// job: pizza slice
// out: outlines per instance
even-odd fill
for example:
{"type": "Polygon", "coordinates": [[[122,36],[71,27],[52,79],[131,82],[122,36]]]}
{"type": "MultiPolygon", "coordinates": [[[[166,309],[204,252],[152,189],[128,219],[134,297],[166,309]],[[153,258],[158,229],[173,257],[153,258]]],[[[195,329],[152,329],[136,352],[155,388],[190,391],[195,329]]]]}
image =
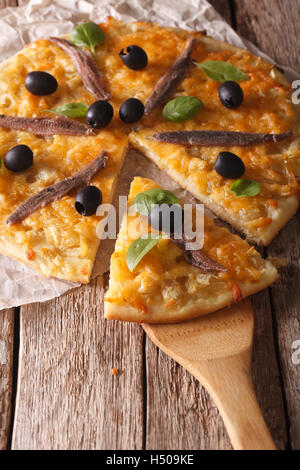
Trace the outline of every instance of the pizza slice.
{"type": "MultiPolygon", "coordinates": [[[[278,232],[296,212],[298,206],[297,189],[297,182],[289,166],[288,161],[280,156],[273,156],[264,154],[256,148],[222,147],[205,147],[194,145],[188,147],[184,145],[159,142],[153,137],[158,133],[174,130],[174,126],[167,123],[150,129],[146,129],[130,134],[130,143],[144,154],[181,186],[190,192],[213,212],[246,236],[248,241],[261,245],[268,245],[273,238],[278,232]],[[225,151],[232,153],[241,159],[246,169],[242,178],[236,179],[227,178],[219,174],[215,168],[215,164],[220,154],[225,151]],[[248,187],[243,193],[243,188],[235,190],[233,184],[241,180],[250,181],[255,188],[258,183],[259,192],[254,195],[247,193],[248,187]]],[[[180,130],[191,131],[196,128],[194,123],[187,123],[180,126],[180,130]]]]}
{"type": "MultiPolygon", "coordinates": [[[[272,284],[278,277],[276,268],[268,261],[262,259],[258,252],[245,241],[232,234],[228,230],[215,225],[213,221],[205,216],[204,227],[204,244],[200,255],[206,261],[196,266],[186,260],[185,251],[169,237],[159,239],[158,243],[142,258],[135,268],[130,270],[127,263],[127,252],[137,238],[141,222],[145,223],[146,218],[137,213],[129,214],[122,223],[111,262],[109,288],[105,296],[105,318],[150,323],[163,323],[183,321],[221,309],[272,284]]],[[[145,191],[160,187],[154,181],[136,176],[132,183],[129,196],[129,205],[131,205],[135,197],[145,191]]]]}

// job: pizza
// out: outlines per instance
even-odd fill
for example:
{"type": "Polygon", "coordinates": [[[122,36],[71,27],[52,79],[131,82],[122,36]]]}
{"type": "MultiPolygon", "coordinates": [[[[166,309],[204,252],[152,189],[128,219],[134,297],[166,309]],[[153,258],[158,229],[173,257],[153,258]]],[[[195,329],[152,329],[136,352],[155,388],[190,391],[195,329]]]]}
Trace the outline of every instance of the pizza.
{"type": "Polygon", "coordinates": [[[76,211],[78,184],[91,185],[101,191],[101,202],[110,204],[129,144],[140,150],[183,187],[187,189],[219,216],[228,221],[254,243],[266,245],[297,210],[297,186],[295,174],[300,174],[300,133],[297,113],[291,102],[291,88],[276,67],[249,53],[209,38],[204,33],[164,27],[144,22],[126,23],[110,18],[99,27],[106,37],[92,51],[72,42],[72,34],[59,38],[45,38],[28,45],[15,56],[0,65],[0,135],[2,164],[10,150],[19,145],[28,147],[33,155],[33,164],[21,171],[12,171],[3,163],[0,172],[0,252],[31,266],[45,276],[85,283],[89,280],[100,241],[96,233],[99,218],[95,212],[87,216],[76,211]],[[261,192],[255,196],[237,197],[229,190],[233,180],[221,176],[215,171],[214,164],[219,153],[224,150],[223,146],[185,145],[154,140],[156,134],[196,131],[222,131],[275,136],[274,141],[244,146],[226,146],[226,150],[238,155],[246,167],[245,177],[261,185],[261,192]],[[248,80],[240,82],[246,99],[236,111],[225,108],[218,98],[218,82],[208,77],[192,60],[200,63],[208,60],[228,62],[247,74],[248,80]],[[81,117],[53,117],[53,110],[78,102],[90,109],[98,101],[109,103],[114,117],[95,129],[81,117]],[[205,106],[195,116],[183,122],[171,122],[162,113],[167,101],[182,96],[199,97],[205,106]],[[57,87],[50,93],[31,93],[29,81],[32,73],[47,72],[50,88],[55,80],[57,87]],[[78,174],[94,163],[101,152],[105,152],[105,166],[82,181],[78,174]],[[126,100],[133,98],[143,104],[144,115],[141,111],[138,119],[132,119],[126,100]],[[131,45],[138,49],[140,62],[147,59],[143,67],[126,65],[131,45]],[[66,188],[74,180],[78,182],[66,193],[66,188]],[[55,197],[49,198],[50,191],[55,192],[55,197]]]}
{"type": "MultiPolygon", "coordinates": [[[[226,268],[215,272],[204,265],[200,268],[190,264],[186,261],[183,250],[169,237],[163,237],[141,260],[134,270],[129,269],[126,258],[129,248],[138,236],[141,215],[137,213],[130,215],[130,211],[124,218],[116,243],[115,251],[111,259],[109,288],[105,296],[105,318],[150,323],[159,323],[178,322],[206,314],[227,306],[272,284],[279,277],[276,268],[268,261],[262,259],[259,253],[245,241],[223,228],[216,225],[212,219],[205,217],[204,228],[204,244],[201,252],[214,264],[226,268]]],[[[129,207],[137,195],[150,189],[159,188],[158,184],[147,178],[135,177],[131,186],[128,203],[129,207]]],[[[144,233],[147,234],[147,226],[144,233]]]]}

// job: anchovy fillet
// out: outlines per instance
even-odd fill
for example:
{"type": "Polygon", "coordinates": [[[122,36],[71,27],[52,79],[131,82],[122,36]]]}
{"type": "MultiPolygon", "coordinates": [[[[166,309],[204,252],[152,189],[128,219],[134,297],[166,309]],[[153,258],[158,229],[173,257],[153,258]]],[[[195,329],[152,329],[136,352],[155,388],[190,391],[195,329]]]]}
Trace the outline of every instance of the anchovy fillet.
{"type": "Polygon", "coordinates": [[[66,52],[74,63],[79,74],[86,88],[98,99],[107,100],[111,98],[111,94],[107,90],[99,71],[96,66],[95,62],[92,55],[89,50],[79,48],[70,42],[64,39],[55,37],[49,37],[49,40],[66,52]]]}
{"type": "Polygon", "coordinates": [[[102,151],[99,156],[72,176],[68,177],[61,181],[42,190],[21,204],[9,217],[6,222],[9,225],[22,221],[36,211],[70,193],[73,190],[88,185],[94,175],[106,166],[106,162],[108,157],[106,151],[102,151]]]}
{"type": "Polygon", "coordinates": [[[190,146],[194,145],[205,146],[220,146],[227,147],[236,146],[241,147],[269,143],[276,143],[293,137],[293,132],[291,131],[280,134],[263,134],[238,132],[222,131],[215,131],[195,130],[193,131],[177,131],[157,133],[152,136],[153,139],[162,142],[190,146]]]}
{"type": "Polygon", "coordinates": [[[4,115],[0,114],[0,127],[2,128],[25,131],[29,132],[36,135],[83,135],[88,136],[94,134],[93,129],[77,121],[63,116],[55,117],[38,117],[30,118],[4,115]]]}
{"type": "Polygon", "coordinates": [[[154,88],[151,94],[147,100],[145,104],[145,114],[151,113],[160,103],[168,98],[173,91],[178,85],[185,77],[190,63],[190,56],[194,45],[197,39],[193,38],[188,40],[184,49],[173,64],[163,76],[159,79],[154,88]]]}
{"type": "Polygon", "coordinates": [[[184,251],[184,255],[187,262],[192,265],[208,273],[211,272],[225,272],[226,268],[217,262],[213,260],[204,254],[202,250],[188,250],[186,246],[192,240],[186,240],[183,234],[182,239],[175,239],[173,235],[171,235],[172,241],[180,248],[184,251]]]}

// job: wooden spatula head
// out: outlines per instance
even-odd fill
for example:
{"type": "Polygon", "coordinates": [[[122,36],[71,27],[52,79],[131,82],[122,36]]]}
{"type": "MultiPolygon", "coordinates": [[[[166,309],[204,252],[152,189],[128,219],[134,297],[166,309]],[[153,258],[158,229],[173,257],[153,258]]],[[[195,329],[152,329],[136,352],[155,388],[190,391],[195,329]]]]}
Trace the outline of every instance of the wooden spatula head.
{"type": "Polygon", "coordinates": [[[250,301],[246,299],[241,302],[231,307],[209,315],[185,322],[173,324],[143,324],[144,329],[153,342],[168,354],[172,356],[177,355],[181,358],[187,360],[208,360],[235,355],[247,350],[251,349],[254,329],[254,313],[250,301]]]}

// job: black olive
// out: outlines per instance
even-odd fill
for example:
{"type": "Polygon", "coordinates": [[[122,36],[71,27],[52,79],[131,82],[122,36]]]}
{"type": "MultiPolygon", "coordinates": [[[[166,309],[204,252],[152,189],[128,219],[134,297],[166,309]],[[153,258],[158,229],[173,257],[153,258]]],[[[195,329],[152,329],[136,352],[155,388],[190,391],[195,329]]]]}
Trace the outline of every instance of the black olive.
{"type": "Polygon", "coordinates": [[[102,203],[102,193],[96,186],[91,185],[84,188],[77,193],[75,200],[75,207],[77,211],[80,215],[86,216],[90,216],[96,213],[97,209],[102,203]]]}
{"type": "Polygon", "coordinates": [[[6,154],[4,158],[4,164],[7,169],[14,172],[21,172],[26,170],[33,165],[33,152],[28,146],[24,145],[17,145],[10,149],[6,154]]]}
{"type": "Polygon", "coordinates": [[[134,123],[141,119],[144,113],[144,107],[143,103],[139,100],[135,98],[130,98],[125,101],[122,104],[119,110],[119,113],[120,119],[126,123],[134,123]]]}
{"type": "Polygon", "coordinates": [[[135,45],[131,45],[126,48],[126,53],[125,53],[123,48],[120,52],[119,55],[124,64],[129,68],[133,70],[140,70],[146,67],[146,66],[148,62],[148,58],[146,52],[140,47],[135,45]]]}
{"type": "Polygon", "coordinates": [[[150,226],[156,230],[171,234],[181,234],[182,230],[183,218],[183,211],[181,207],[176,204],[172,205],[166,204],[160,204],[162,205],[155,204],[152,208],[148,216],[148,222],[150,226]]]}
{"type": "Polygon", "coordinates": [[[244,174],[246,169],[244,164],[240,157],[230,152],[221,152],[218,157],[214,165],[214,169],[215,169],[217,173],[226,178],[232,179],[239,178],[244,174]]]}
{"type": "Polygon", "coordinates": [[[93,103],[88,109],[86,116],[87,123],[92,127],[96,129],[103,128],[109,124],[112,120],[114,111],[112,105],[108,101],[100,100],[93,103]]]}
{"type": "Polygon", "coordinates": [[[56,79],[50,74],[46,72],[42,71],[34,71],[26,75],[25,81],[25,88],[32,94],[40,96],[48,95],[53,93],[57,90],[58,84],[56,79]]]}
{"type": "Polygon", "coordinates": [[[244,98],[244,94],[242,89],[239,84],[233,81],[227,81],[223,83],[222,83],[219,88],[219,97],[222,104],[226,107],[230,109],[234,109],[238,107],[242,104],[244,98]]]}

